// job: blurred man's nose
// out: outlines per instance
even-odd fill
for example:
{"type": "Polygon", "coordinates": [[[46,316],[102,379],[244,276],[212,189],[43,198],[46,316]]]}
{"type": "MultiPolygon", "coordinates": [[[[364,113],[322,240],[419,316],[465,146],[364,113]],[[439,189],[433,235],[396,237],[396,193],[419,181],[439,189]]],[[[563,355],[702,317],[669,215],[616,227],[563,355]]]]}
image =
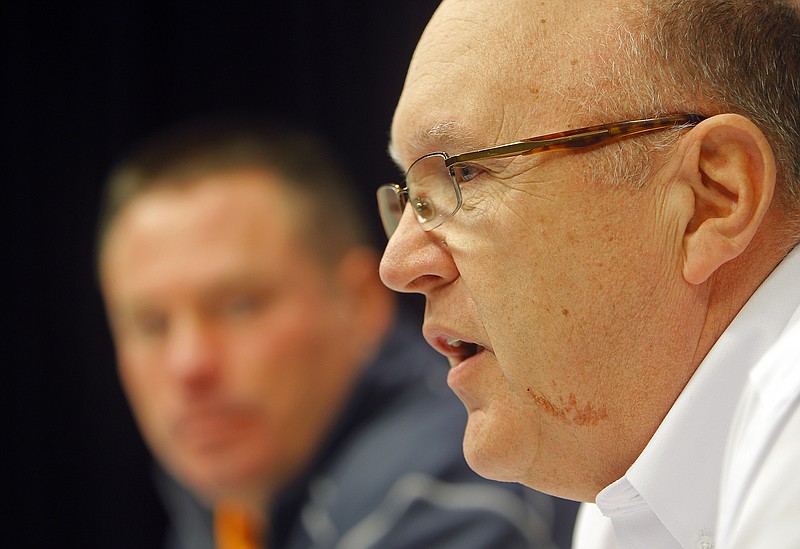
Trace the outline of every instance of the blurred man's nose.
{"type": "Polygon", "coordinates": [[[170,338],[166,367],[170,374],[188,383],[202,382],[213,378],[217,373],[219,357],[217,341],[212,326],[197,317],[181,318],[174,324],[170,338]]]}

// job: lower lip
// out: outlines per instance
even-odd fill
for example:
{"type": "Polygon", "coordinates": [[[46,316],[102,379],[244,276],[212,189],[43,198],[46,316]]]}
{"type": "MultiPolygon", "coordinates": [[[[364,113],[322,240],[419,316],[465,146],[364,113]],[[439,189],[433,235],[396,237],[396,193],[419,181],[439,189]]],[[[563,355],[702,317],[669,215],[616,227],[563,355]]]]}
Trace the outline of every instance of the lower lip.
{"type": "Polygon", "coordinates": [[[451,367],[448,373],[447,383],[449,387],[455,391],[469,382],[470,378],[477,374],[480,365],[487,352],[485,348],[478,353],[466,359],[451,367]]]}

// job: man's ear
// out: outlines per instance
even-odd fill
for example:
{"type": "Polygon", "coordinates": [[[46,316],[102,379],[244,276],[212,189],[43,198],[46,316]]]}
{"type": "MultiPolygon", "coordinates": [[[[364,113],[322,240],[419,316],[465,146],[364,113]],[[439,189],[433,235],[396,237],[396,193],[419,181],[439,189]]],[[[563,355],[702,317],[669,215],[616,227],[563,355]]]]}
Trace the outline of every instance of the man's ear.
{"type": "Polygon", "coordinates": [[[378,275],[378,268],[380,257],[376,251],[366,246],[356,246],[347,251],[336,268],[337,286],[343,291],[349,304],[350,310],[348,314],[364,316],[366,325],[376,322],[380,323],[378,319],[384,316],[391,317],[393,306],[393,295],[382,283],[378,275]]]}
{"type": "Polygon", "coordinates": [[[685,137],[684,157],[681,169],[683,181],[689,186],[694,196],[694,209],[684,230],[683,241],[684,262],[683,273],[685,280],[692,284],[702,284],[724,263],[733,259],[744,251],[756,233],[769,207],[774,192],[776,168],[773,152],[763,133],[747,118],[733,114],[724,114],[711,117],[692,129],[685,137]]]}
{"type": "Polygon", "coordinates": [[[388,330],[393,320],[395,304],[393,293],[383,285],[378,274],[378,268],[380,257],[376,251],[370,248],[357,246],[346,252],[336,268],[337,285],[342,293],[344,308],[340,311],[344,316],[342,323],[350,328],[349,339],[361,355],[361,360],[365,361],[373,356],[388,330]]]}

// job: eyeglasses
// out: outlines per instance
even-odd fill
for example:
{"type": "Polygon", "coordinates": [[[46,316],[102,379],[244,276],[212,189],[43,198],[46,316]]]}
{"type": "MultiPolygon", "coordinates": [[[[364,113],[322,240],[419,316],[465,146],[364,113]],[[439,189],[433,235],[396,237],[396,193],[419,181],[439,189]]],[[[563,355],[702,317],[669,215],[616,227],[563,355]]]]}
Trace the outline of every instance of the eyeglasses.
{"type": "Polygon", "coordinates": [[[436,152],[425,155],[418,159],[410,166],[405,175],[405,188],[395,184],[382,185],[377,192],[378,209],[388,238],[396,231],[406,205],[410,202],[418,222],[425,231],[433,230],[452,218],[462,205],[462,195],[460,183],[471,178],[469,162],[494,158],[506,158],[552,151],[590,148],[607,144],[625,137],[671,128],[696,125],[706,118],[698,114],[682,114],[672,116],[620,122],[593,126],[535,137],[512,143],[451,156],[443,152],[436,152]]]}

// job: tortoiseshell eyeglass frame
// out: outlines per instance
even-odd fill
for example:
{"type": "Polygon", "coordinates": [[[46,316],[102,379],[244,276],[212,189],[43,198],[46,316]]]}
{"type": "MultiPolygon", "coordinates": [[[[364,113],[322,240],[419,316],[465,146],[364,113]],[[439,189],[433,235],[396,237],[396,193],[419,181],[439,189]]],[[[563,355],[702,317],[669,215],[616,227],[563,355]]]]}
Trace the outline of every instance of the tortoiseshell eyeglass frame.
{"type": "MultiPolygon", "coordinates": [[[[440,226],[455,214],[461,206],[461,196],[460,187],[451,168],[457,164],[492,158],[502,158],[554,151],[589,148],[604,145],[623,138],[664,129],[697,125],[706,118],[702,115],[691,113],[597,125],[534,137],[511,143],[450,156],[443,152],[430,153],[415,161],[406,173],[406,180],[410,171],[419,160],[432,156],[438,156],[442,158],[451,178],[457,197],[457,204],[453,210],[431,222],[417,218],[423,229],[429,231],[440,226]]],[[[378,188],[378,204],[385,231],[389,238],[396,229],[405,206],[409,199],[408,189],[392,183],[378,188]],[[393,204],[389,203],[392,193],[397,202],[393,204]]]]}

